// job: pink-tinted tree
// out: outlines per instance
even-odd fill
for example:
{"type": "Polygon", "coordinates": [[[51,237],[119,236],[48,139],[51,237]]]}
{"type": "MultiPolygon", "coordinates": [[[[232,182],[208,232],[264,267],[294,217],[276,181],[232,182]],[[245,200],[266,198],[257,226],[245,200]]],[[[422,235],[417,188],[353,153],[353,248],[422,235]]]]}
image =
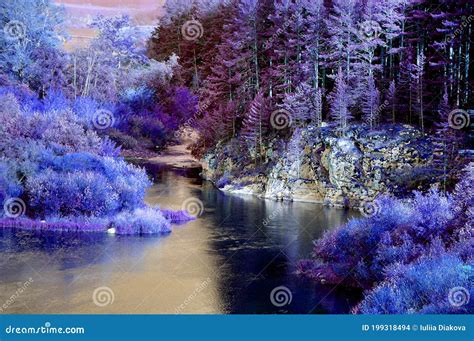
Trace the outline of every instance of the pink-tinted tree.
{"type": "Polygon", "coordinates": [[[269,120],[268,113],[266,109],[265,100],[262,91],[259,91],[251,103],[247,114],[244,119],[242,130],[242,137],[244,141],[249,148],[251,155],[256,162],[261,162],[264,155],[264,137],[267,131],[269,120]]]}

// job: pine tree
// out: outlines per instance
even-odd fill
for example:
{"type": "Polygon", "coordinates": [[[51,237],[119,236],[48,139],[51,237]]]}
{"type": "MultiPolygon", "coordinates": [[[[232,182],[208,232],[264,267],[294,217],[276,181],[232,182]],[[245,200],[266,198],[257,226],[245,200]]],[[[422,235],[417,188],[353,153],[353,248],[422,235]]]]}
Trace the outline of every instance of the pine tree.
{"type": "Polygon", "coordinates": [[[307,52],[304,57],[305,61],[305,68],[308,73],[309,71],[309,79],[311,79],[313,87],[317,91],[320,87],[324,87],[324,77],[325,65],[324,61],[325,51],[325,34],[327,29],[325,25],[325,20],[327,13],[323,0],[301,0],[300,2],[306,13],[305,20],[305,28],[302,39],[307,52]]]}
{"type": "Polygon", "coordinates": [[[404,11],[406,0],[387,0],[379,3],[380,7],[380,10],[377,15],[377,20],[380,24],[384,33],[385,42],[385,46],[382,47],[381,56],[381,61],[383,69],[388,68],[388,79],[393,80],[395,73],[395,67],[396,55],[400,52],[400,48],[396,46],[396,42],[401,38],[403,27],[405,20],[405,15],[404,11]]]}
{"type": "Polygon", "coordinates": [[[447,87],[445,87],[442,99],[441,99],[438,110],[439,120],[435,125],[434,146],[435,144],[434,157],[434,165],[440,175],[441,181],[443,185],[443,190],[446,191],[450,175],[456,174],[460,169],[459,154],[459,150],[462,140],[462,136],[460,132],[450,126],[449,119],[449,114],[451,110],[449,102],[447,87]]]}
{"type": "Polygon", "coordinates": [[[313,105],[314,107],[312,118],[312,122],[318,127],[321,127],[322,121],[323,100],[322,88],[318,88],[316,94],[313,105]]]}
{"type": "Polygon", "coordinates": [[[374,77],[370,75],[367,82],[366,90],[364,93],[362,100],[362,113],[363,111],[365,121],[369,124],[371,130],[373,129],[377,122],[380,112],[380,93],[375,84],[374,77]]]}
{"type": "Polygon", "coordinates": [[[292,114],[292,118],[299,126],[303,126],[309,121],[319,127],[322,120],[321,116],[322,112],[322,92],[320,88],[316,91],[307,83],[302,83],[297,88],[295,93],[286,95],[283,103],[283,107],[292,114]]]}
{"type": "Polygon", "coordinates": [[[333,91],[330,95],[330,104],[331,102],[330,110],[331,116],[334,121],[336,121],[339,131],[344,135],[347,129],[350,120],[352,116],[349,109],[351,102],[351,96],[350,98],[348,87],[344,78],[344,74],[341,67],[339,68],[334,87],[333,91]]]}
{"type": "Polygon", "coordinates": [[[416,98],[417,108],[419,115],[420,124],[422,132],[424,132],[425,125],[424,108],[424,89],[425,61],[426,61],[425,56],[423,52],[419,52],[416,63],[417,64],[413,64],[412,69],[413,71],[412,76],[415,82],[416,86],[416,98]]]}
{"type": "Polygon", "coordinates": [[[262,91],[259,91],[251,103],[247,114],[243,121],[242,136],[244,141],[250,149],[250,151],[255,153],[255,162],[259,161],[261,162],[264,155],[264,143],[263,145],[264,136],[268,128],[268,113],[266,109],[264,97],[262,91]]]}
{"type": "Polygon", "coordinates": [[[386,98],[386,102],[389,107],[390,113],[391,113],[392,123],[396,122],[395,114],[396,102],[397,98],[396,97],[396,85],[394,80],[393,79],[390,83],[387,93],[386,98]]]}

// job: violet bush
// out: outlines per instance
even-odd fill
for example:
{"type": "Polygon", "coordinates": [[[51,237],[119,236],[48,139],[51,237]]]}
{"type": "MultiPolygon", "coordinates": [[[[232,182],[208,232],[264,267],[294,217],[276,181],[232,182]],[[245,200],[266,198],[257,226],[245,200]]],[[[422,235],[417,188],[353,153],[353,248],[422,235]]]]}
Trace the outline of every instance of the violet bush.
{"type": "Polygon", "coordinates": [[[319,281],[356,287],[366,290],[363,300],[353,311],[359,313],[470,313],[474,312],[472,304],[457,306],[448,301],[450,288],[458,287],[472,293],[472,286],[474,275],[473,235],[474,231],[473,216],[474,199],[472,188],[474,181],[474,163],[470,163],[465,169],[462,178],[453,194],[444,194],[435,189],[425,194],[415,192],[411,200],[404,200],[387,197],[380,198],[373,204],[377,207],[376,214],[367,218],[355,218],[339,228],[328,232],[314,244],[313,258],[299,262],[299,273],[319,281]]]}

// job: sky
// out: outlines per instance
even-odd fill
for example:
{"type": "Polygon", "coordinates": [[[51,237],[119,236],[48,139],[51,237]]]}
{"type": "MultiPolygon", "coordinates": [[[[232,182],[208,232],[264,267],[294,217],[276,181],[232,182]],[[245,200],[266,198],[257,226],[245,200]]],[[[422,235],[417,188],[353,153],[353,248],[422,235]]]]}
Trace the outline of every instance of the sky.
{"type": "Polygon", "coordinates": [[[56,3],[65,6],[68,20],[67,23],[69,33],[72,39],[66,45],[66,49],[71,49],[86,45],[95,34],[94,30],[89,29],[86,27],[89,20],[93,17],[99,14],[106,15],[113,15],[126,14],[130,15],[136,24],[142,26],[144,30],[150,29],[157,23],[158,19],[163,13],[162,7],[165,0],[55,0],[56,3]]]}

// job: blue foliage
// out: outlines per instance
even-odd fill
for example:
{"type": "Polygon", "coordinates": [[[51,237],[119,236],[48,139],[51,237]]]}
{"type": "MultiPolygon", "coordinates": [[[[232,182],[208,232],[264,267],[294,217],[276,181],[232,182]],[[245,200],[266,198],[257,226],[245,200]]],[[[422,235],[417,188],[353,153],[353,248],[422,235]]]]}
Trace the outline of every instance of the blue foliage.
{"type": "Polygon", "coordinates": [[[119,159],[98,156],[86,153],[77,153],[56,157],[51,165],[46,165],[45,169],[28,177],[24,188],[30,199],[29,204],[36,214],[42,218],[55,215],[66,216],[77,216],[82,215],[100,217],[109,216],[124,210],[131,210],[142,205],[146,189],[150,184],[145,172],[119,159]]]}
{"type": "Polygon", "coordinates": [[[444,253],[440,255],[428,255],[413,263],[406,265],[397,265],[391,270],[388,279],[373,289],[353,311],[357,313],[372,314],[405,314],[416,313],[435,314],[458,313],[474,313],[474,302],[468,299],[474,294],[474,288],[472,284],[474,280],[474,269],[473,264],[467,264],[455,254],[444,253]]]}
{"type": "MultiPolygon", "coordinates": [[[[23,192],[20,181],[17,178],[13,168],[10,164],[5,161],[0,161],[0,203],[4,202],[7,198],[19,197],[23,192]]],[[[0,215],[4,214],[3,210],[0,210],[0,215]]]]}
{"type": "Polygon", "coordinates": [[[473,174],[472,164],[467,167],[465,178],[457,185],[454,195],[444,194],[434,189],[424,194],[415,192],[412,200],[403,200],[386,197],[379,198],[375,203],[378,209],[376,214],[367,218],[352,219],[346,225],[327,233],[319,240],[315,242],[314,259],[300,262],[299,272],[314,279],[368,289],[362,302],[355,308],[354,313],[460,313],[473,312],[472,302],[457,306],[448,301],[448,293],[451,288],[462,287],[472,294],[473,269],[472,208],[472,184],[473,174]]]}
{"type": "Polygon", "coordinates": [[[144,234],[169,232],[170,222],[190,220],[178,212],[167,212],[165,217],[156,209],[145,208],[144,200],[146,189],[152,184],[144,170],[127,163],[119,156],[121,150],[107,137],[101,138],[95,131],[88,128],[88,124],[84,118],[90,115],[97,103],[91,100],[83,99],[75,102],[76,108],[83,110],[82,119],[70,110],[68,100],[59,92],[52,92],[48,100],[36,102],[30,101],[29,93],[16,91],[1,95],[0,106],[0,119],[3,123],[0,127],[0,199],[2,204],[7,198],[20,196],[26,201],[28,217],[13,221],[4,217],[1,223],[26,229],[103,230],[113,222],[119,233],[137,233],[144,234]],[[27,105],[20,105],[21,98],[28,98],[27,105]],[[33,106],[42,110],[36,113],[31,112],[33,106]],[[39,224],[38,219],[46,221],[39,224]]]}
{"type": "Polygon", "coordinates": [[[229,175],[230,174],[224,174],[222,177],[217,180],[216,185],[218,188],[222,188],[231,183],[231,179],[229,175]]]}
{"type": "Polygon", "coordinates": [[[181,224],[196,219],[195,217],[190,215],[187,211],[178,211],[166,210],[162,210],[161,212],[165,218],[174,224],[181,224]]]}
{"type": "Polygon", "coordinates": [[[160,210],[150,207],[145,208],[138,208],[131,212],[122,212],[115,216],[112,220],[111,226],[115,228],[117,234],[129,235],[134,234],[144,235],[151,234],[162,234],[171,232],[170,221],[164,217],[160,210]]]}
{"type": "Polygon", "coordinates": [[[151,111],[154,105],[154,99],[155,93],[152,89],[142,86],[143,87],[131,88],[126,88],[122,95],[121,102],[126,105],[132,110],[136,112],[147,111],[151,111]]]}

